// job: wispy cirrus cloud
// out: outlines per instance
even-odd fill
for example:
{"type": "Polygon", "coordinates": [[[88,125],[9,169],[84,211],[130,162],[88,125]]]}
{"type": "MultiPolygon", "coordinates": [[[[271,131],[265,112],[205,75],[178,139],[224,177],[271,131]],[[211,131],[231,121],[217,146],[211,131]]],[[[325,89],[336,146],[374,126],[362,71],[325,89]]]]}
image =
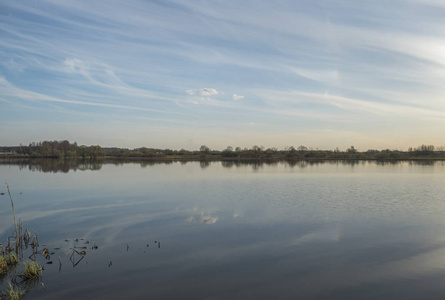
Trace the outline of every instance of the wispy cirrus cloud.
{"type": "Polygon", "coordinates": [[[83,106],[91,106],[113,108],[119,109],[132,110],[154,112],[159,112],[173,114],[177,114],[176,112],[172,112],[160,110],[134,106],[108,103],[104,103],[88,101],[82,101],[60,98],[55,97],[39,93],[16,87],[4,78],[0,76],[0,100],[7,101],[11,101],[7,99],[17,99],[34,102],[50,102],[72,104],[83,106]]]}
{"type": "MultiPolygon", "coordinates": [[[[292,90],[268,90],[261,89],[250,91],[254,94],[259,95],[272,107],[289,107],[289,105],[302,105],[299,110],[313,110],[310,105],[317,104],[328,106],[333,106],[345,111],[356,113],[363,112],[373,115],[390,116],[409,116],[416,117],[420,116],[429,117],[445,117],[445,111],[435,109],[434,107],[424,106],[420,103],[415,105],[393,102],[380,102],[334,95],[327,93],[311,93],[292,90]]],[[[320,110],[319,107],[315,109],[320,110]]]]}

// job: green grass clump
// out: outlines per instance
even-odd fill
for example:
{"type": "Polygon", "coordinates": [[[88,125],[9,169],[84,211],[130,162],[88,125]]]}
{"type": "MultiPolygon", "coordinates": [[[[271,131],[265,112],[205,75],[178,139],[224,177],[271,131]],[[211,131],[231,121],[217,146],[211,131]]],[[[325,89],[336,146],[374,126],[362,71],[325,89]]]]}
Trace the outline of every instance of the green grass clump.
{"type": "Polygon", "coordinates": [[[7,261],[6,259],[7,265],[17,265],[18,263],[18,259],[16,254],[14,253],[10,253],[8,256],[7,261]]]}
{"type": "Polygon", "coordinates": [[[7,266],[7,262],[2,255],[1,257],[0,255],[0,276],[4,275],[6,274],[8,270],[7,266]]]}
{"type": "Polygon", "coordinates": [[[14,288],[10,282],[9,285],[9,290],[7,292],[8,299],[13,300],[19,300],[25,293],[25,291],[20,291],[22,290],[16,289],[14,288]]]}
{"type": "Polygon", "coordinates": [[[22,280],[27,280],[38,279],[40,276],[40,268],[37,262],[24,262],[25,269],[23,274],[20,276],[24,279],[22,280]]]}

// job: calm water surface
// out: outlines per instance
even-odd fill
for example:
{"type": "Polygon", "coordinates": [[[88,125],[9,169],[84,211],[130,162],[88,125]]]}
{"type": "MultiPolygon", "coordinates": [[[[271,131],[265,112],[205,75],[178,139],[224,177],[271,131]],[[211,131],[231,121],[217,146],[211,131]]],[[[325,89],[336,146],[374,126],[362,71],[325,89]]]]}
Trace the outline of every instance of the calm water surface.
{"type": "MultiPolygon", "coordinates": [[[[49,265],[42,255],[38,260],[46,268],[43,274],[44,289],[39,285],[28,293],[26,299],[334,299],[445,299],[445,163],[437,162],[425,165],[406,162],[383,164],[372,162],[349,163],[335,162],[315,163],[237,164],[216,162],[210,163],[195,162],[163,164],[126,163],[64,164],[57,166],[50,162],[45,165],[0,163],[0,192],[6,192],[6,181],[11,188],[17,216],[29,228],[38,232],[40,244],[55,252],[49,265]],[[86,248],[86,256],[74,268],[70,256],[73,246],[86,248]],[[59,271],[59,255],[63,265],[59,271]]],[[[13,230],[13,219],[8,195],[1,195],[0,200],[0,241],[4,244],[13,230]]],[[[4,278],[0,285],[4,290],[8,283],[4,278]]]]}

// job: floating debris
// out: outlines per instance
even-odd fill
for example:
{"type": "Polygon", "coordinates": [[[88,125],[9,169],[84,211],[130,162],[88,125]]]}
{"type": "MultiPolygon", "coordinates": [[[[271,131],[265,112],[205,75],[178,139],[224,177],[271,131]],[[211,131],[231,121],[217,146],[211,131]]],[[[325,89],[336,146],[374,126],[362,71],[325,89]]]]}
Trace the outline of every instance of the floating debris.
{"type": "Polygon", "coordinates": [[[42,252],[42,253],[45,258],[46,259],[48,259],[49,261],[50,257],[50,256],[48,248],[44,248],[42,252]]]}
{"type": "MultiPolygon", "coordinates": [[[[83,251],[79,252],[75,249],[73,247],[72,252],[70,258],[71,263],[72,261],[73,267],[75,267],[82,261],[86,254],[86,251],[83,251]],[[78,258],[74,255],[76,254],[81,257],[79,258],[78,258]]],[[[69,254],[70,252],[66,253],[69,254]]]]}

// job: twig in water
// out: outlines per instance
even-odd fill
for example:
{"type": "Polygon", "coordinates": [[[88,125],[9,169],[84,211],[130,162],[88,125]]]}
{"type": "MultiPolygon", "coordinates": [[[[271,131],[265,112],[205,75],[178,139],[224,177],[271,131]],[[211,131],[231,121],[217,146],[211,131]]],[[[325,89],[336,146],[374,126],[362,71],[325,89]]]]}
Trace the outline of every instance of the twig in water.
{"type": "MultiPolygon", "coordinates": [[[[71,262],[72,260],[73,267],[76,267],[80,262],[81,261],[82,261],[86,254],[86,251],[77,252],[79,251],[76,250],[74,248],[70,257],[71,262]],[[75,256],[74,254],[76,253],[82,257],[76,262],[75,260],[75,256]]],[[[69,253],[70,252],[66,253],[69,254],[69,253]]],[[[59,258],[60,260],[60,257],[59,258]]]]}

